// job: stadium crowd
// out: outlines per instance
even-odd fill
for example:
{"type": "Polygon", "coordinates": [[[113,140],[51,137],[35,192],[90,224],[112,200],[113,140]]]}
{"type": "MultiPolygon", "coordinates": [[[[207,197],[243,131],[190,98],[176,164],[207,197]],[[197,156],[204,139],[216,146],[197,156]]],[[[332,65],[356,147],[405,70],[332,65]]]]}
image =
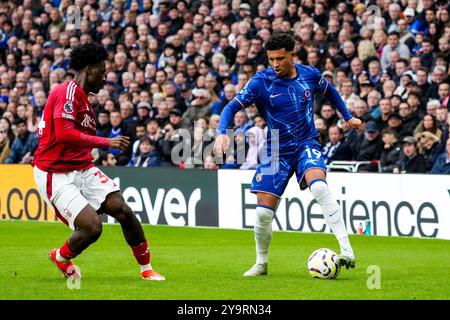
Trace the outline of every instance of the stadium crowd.
{"type": "Polygon", "coordinates": [[[38,144],[38,131],[46,128],[40,121],[48,94],[58,84],[75,77],[69,66],[70,51],[76,46],[93,41],[102,44],[108,52],[106,84],[99,94],[88,97],[97,115],[97,135],[105,137],[130,136],[132,140],[129,150],[94,150],[97,164],[146,167],[163,166],[177,166],[181,168],[255,168],[260,160],[267,131],[265,121],[254,105],[237,113],[230,128],[235,130],[234,141],[236,147],[223,164],[211,155],[213,139],[216,135],[221,110],[257,71],[269,67],[263,44],[274,31],[292,32],[296,40],[294,62],[315,66],[336,87],[353,115],[363,120],[366,129],[361,133],[350,130],[333,107],[321,96],[315,96],[315,120],[327,165],[335,160],[373,161],[364,171],[450,173],[450,102],[450,31],[449,2],[445,0],[314,1],[260,0],[153,0],[74,0],[17,0],[0,2],[0,163],[31,163],[38,144]],[[185,152],[182,161],[174,161],[174,154],[180,154],[181,148],[185,152]],[[245,151],[245,158],[239,159],[239,151],[245,151]],[[373,4],[380,10],[366,10],[373,4]],[[79,19],[75,10],[73,4],[79,8],[79,19]]]}

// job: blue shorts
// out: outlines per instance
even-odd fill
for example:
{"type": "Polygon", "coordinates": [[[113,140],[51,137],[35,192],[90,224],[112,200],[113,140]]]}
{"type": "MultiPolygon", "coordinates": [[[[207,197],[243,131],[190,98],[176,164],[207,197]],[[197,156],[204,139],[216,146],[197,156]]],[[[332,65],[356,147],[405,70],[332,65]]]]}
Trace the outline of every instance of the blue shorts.
{"type": "Polygon", "coordinates": [[[256,193],[260,192],[272,194],[280,198],[284,192],[289,180],[295,172],[298,182],[303,190],[307,188],[306,182],[304,180],[304,175],[309,169],[316,168],[320,169],[326,172],[327,168],[323,160],[320,143],[316,140],[307,140],[302,145],[295,148],[280,151],[278,157],[275,155],[266,155],[262,162],[257,168],[250,189],[251,192],[256,193]]]}

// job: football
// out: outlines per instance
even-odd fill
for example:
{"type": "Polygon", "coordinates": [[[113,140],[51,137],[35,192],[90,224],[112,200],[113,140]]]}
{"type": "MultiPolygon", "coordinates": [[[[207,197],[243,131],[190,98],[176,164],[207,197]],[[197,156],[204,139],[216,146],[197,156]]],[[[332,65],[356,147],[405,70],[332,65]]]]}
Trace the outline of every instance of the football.
{"type": "Polygon", "coordinates": [[[313,278],[320,279],[335,279],[338,275],[340,271],[340,266],[336,263],[337,254],[333,251],[329,249],[325,248],[321,248],[314,251],[310,256],[308,260],[308,268],[309,272],[313,278]]]}

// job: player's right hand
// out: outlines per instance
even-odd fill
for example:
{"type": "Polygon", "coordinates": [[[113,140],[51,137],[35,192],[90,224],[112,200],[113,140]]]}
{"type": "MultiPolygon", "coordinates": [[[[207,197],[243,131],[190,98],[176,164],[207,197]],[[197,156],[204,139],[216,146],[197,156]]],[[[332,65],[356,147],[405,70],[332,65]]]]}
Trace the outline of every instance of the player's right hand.
{"type": "Polygon", "coordinates": [[[126,150],[130,143],[130,138],[126,136],[118,136],[114,138],[110,138],[110,148],[115,149],[119,149],[123,151],[126,150]]]}
{"type": "Polygon", "coordinates": [[[230,140],[228,136],[224,134],[221,134],[216,137],[213,149],[215,155],[221,155],[225,153],[226,153],[227,150],[230,142],[230,140]]]}

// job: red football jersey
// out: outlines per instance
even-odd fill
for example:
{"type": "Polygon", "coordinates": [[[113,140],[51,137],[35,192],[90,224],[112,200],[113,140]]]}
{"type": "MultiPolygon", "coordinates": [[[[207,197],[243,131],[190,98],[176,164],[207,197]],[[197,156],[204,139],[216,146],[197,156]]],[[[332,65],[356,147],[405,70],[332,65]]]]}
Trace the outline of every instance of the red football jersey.
{"type": "Polygon", "coordinates": [[[38,127],[38,134],[40,138],[39,146],[35,153],[34,164],[44,172],[63,173],[90,168],[93,164],[92,147],[80,147],[73,145],[60,143],[56,140],[54,119],[61,118],[66,120],[75,122],[75,129],[87,135],[96,136],[96,126],[95,115],[84,91],[74,80],[62,83],[56,86],[49,95],[38,127]]]}

